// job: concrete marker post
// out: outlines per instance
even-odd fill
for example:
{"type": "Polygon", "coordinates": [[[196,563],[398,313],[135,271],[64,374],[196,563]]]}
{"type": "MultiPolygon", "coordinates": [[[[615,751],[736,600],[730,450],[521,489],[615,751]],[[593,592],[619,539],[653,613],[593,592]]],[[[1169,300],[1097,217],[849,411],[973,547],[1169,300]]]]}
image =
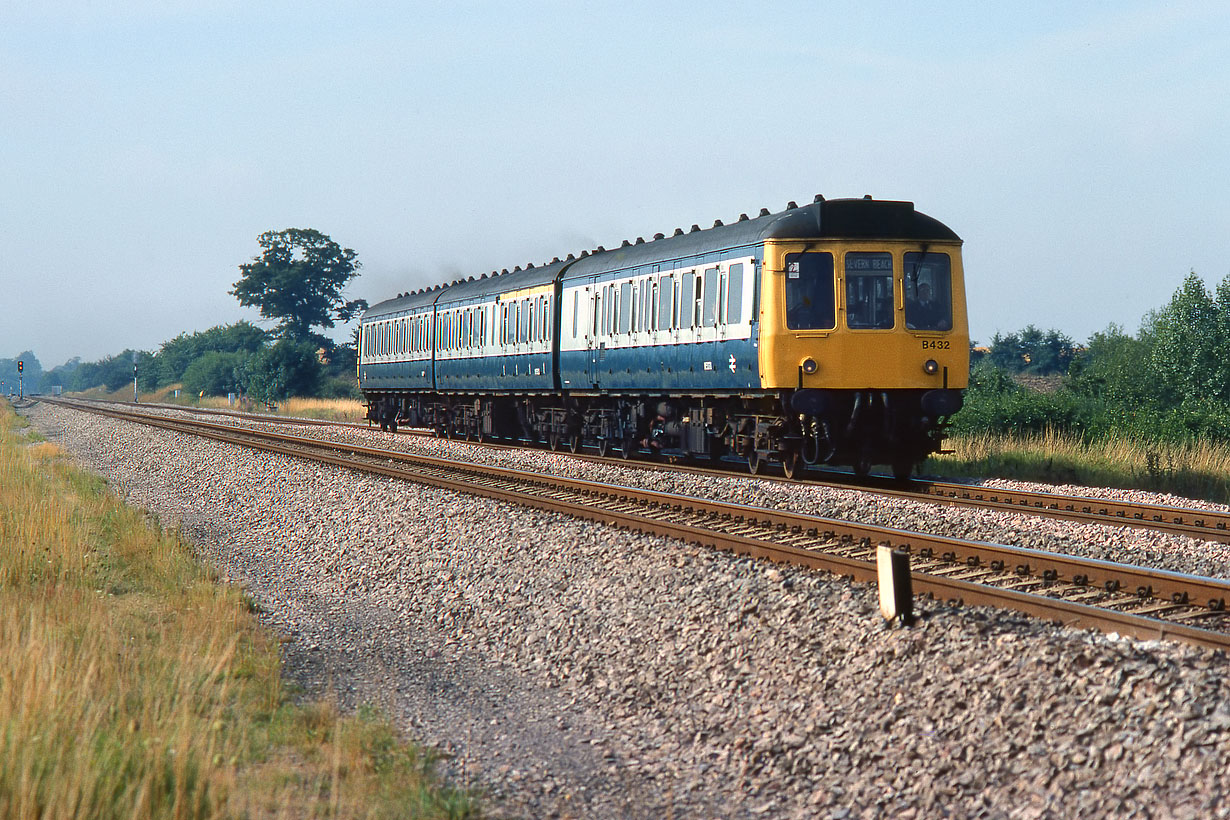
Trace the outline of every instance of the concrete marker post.
{"type": "Polygon", "coordinates": [[[885,620],[890,625],[895,619],[899,625],[910,626],[914,621],[912,583],[908,554],[902,551],[893,549],[891,545],[881,543],[876,550],[880,611],[885,620]]]}

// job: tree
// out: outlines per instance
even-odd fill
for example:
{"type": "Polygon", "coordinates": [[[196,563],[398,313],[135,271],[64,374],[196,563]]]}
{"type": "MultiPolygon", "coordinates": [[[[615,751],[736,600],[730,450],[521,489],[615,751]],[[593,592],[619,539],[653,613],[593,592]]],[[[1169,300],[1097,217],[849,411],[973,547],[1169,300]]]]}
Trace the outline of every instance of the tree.
{"type": "Polygon", "coordinates": [[[1117,408],[1136,408],[1144,406],[1162,406],[1166,400],[1165,389],[1156,378],[1152,364],[1153,340],[1148,334],[1142,333],[1134,338],[1117,325],[1111,324],[1106,329],[1091,336],[1084,351],[1080,353],[1069,368],[1068,387],[1077,394],[1106,401],[1117,408]]]}
{"type": "Polygon", "coordinates": [[[1153,366],[1162,383],[1182,399],[1230,399],[1230,365],[1226,362],[1230,354],[1230,276],[1219,286],[1217,298],[1210,294],[1201,279],[1193,272],[1188,275],[1167,306],[1153,313],[1149,318],[1150,331],[1155,341],[1152,353],[1153,366]]]}
{"type": "Polygon", "coordinates": [[[993,337],[987,359],[997,367],[1012,373],[1028,373],[1034,375],[1045,375],[1066,372],[1075,354],[1075,346],[1071,338],[1057,330],[1042,331],[1031,324],[1019,333],[1011,333],[1002,336],[998,333],[993,337]]]}
{"type": "Polygon", "coordinates": [[[312,331],[312,327],[333,328],[336,320],[344,323],[368,307],[365,300],[344,301],[342,292],[361,266],[354,251],[340,246],[327,236],[313,229],[288,229],[277,232],[267,231],[258,238],[263,252],[251,262],[240,266],[242,275],[230,293],[237,297],[241,305],[258,308],[262,318],[279,321],[275,332],[284,338],[321,346],[330,346],[326,338],[312,331]]]}
{"type": "Polygon", "coordinates": [[[236,374],[247,359],[247,354],[240,352],[228,352],[211,350],[204,353],[189,364],[182,374],[183,388],[191,394],[222,395],[236,391],[238,380],[236,374]]]}
{"type": "Polygon", "coordinates": [[[216,326],[204,331],[191,334],[183,333],[162,344],[157,356],[159,372],[164,383],[171,383],[182,380],[186,371],[193,362],[210,352],[254,354],[264,347],[267,337],[266,332],[246,321],[241,321],[231,325],[216,326]]]}
{"type": "Polygon", "coordinates": [[[244,391],[257,400],[269,402],[279,401],[293,395],[303,396],[316,394],[319,388],[321,365],[317,356],[317,350],[313,344],[282,339],[274,345],[264,349],[249,358],[238,369],[244,391]]]}

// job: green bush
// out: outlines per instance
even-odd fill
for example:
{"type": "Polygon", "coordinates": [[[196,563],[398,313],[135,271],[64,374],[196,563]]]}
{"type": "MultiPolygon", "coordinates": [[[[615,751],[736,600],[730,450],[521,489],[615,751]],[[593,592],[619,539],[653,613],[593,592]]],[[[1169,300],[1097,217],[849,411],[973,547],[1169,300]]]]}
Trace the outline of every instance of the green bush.
{"type": "Polygon", "coordinates": [[[238,374],[249,357],[246,353],[209,351],[192,361],[186,368],[182,375],[183,388],[189,393],[215,396],[237,391],[239,383],[238,374]]]}
{"type": "Polygon", "coordinates": [[[271,402],[280,401],[291,396],[315,396],[319,393],[322,368],[315,345],[308,343],[298,343],[284,339],[271,346],[261,350],[245,361],[239,372],[241,386],[248,395],[259,401],[271,402]]]}

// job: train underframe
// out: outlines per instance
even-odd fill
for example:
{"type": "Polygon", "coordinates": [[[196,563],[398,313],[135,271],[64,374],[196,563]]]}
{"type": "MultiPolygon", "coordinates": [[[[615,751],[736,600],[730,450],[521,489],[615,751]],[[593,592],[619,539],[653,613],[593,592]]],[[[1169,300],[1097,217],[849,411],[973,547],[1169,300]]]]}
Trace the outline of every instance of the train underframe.
{"type": "Polygon", "coordinates": [[[689,458],[704,461],[742,458],[754,475],[769,463],[778,463],[789,478],[811,465],[850,466],[858,476],[868,475],[873,464],[889,465],[897,478],[906,478],[927,455],[940,451],[948,420],[961,406],[960,390],[801,390],[770,394],[685,396],[671,397],[599,394],[496,396],[423,393],[369,394],[367,419],[380,423],[381,429],[395,431],[398,425],[431,428],[440,437],[513,441],[578,452],[585,448],[625,457],[689,458]]]}

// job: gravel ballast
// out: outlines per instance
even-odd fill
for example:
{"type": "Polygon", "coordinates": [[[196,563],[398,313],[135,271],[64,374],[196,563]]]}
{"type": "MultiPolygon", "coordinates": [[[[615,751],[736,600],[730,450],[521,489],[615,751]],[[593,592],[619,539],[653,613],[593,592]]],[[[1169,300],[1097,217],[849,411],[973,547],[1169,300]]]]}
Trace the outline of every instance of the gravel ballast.
{"type": "MultiPolygon", "coordinates": [[[[886,629],[878,618],[875,588],[495,502],[301,462],[38,404],[25,413],[36,428],[131,501],[181,529],[225,577],[245,585],[271,625],[285,633],[286,673],[313,693],[336,691],[343,704],[376,703],[413,738],[442,750],[449,776],[487,789],[493,816],[574,817],[1230,817],[1230,688],[1226,655],[1166,643],[1141,642],[1062,628],[1009,613],[924,604],[926,617],[912,629],[886,629]]],[[[674,491],[1227,577],[1230,559],[1224,546],[1126,528],[1080,526],[1030,517],[881,500],[866,494],[735,477],[703,478],[589,464],[546,452],[484,450],[463,444],[355,431],[347,435],[406,447],[674,491]]]]}

